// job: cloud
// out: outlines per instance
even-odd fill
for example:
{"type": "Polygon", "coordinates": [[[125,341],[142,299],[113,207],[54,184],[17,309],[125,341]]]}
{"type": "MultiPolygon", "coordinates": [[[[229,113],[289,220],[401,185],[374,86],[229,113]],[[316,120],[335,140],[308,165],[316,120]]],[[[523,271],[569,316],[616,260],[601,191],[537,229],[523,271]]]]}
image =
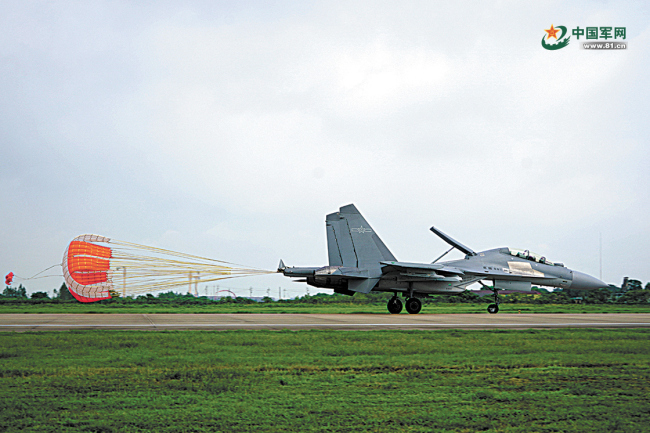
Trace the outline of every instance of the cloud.
{"type": "MultiPolygon", "coordinates": [[[[29,271],[58,259],[68,240],[84,231],[100,231],[107,235],[261,267],[273,267],[279,256],[299,265],[325,264],[323,216],[354,201],[400,259],[429,260],[445,248],[424,232],[434,223],[476,249],[505,245],[549,248],[548,255],[586,272],[594,272],[594,262],[586,259],[583,249],[601,231],[613,251],[639,251],[650,240],[645,215],[648,209],[647,80],[649,31],[637,4],[614,8],[609,5],[536,6],[508,3],[443,5],[426,2],[392,3],[222,4],[209,2],[161,3],[154,6],[91,4],[4,4],[0,29],[0,84],[1,200],[14,205],[1,236],[14,252],[0,255],[1,261],[29,271]],[[590,25],[596,21],[628,26],[629,49],[623,52],[585,52],[572,44],[554,53],[541,49],[539,41],[550,24],[590,25]]],[[[611,278],[615,281],[628,274],[649,281],[645,264],[634,254],[621,253],[611,278]]]]}

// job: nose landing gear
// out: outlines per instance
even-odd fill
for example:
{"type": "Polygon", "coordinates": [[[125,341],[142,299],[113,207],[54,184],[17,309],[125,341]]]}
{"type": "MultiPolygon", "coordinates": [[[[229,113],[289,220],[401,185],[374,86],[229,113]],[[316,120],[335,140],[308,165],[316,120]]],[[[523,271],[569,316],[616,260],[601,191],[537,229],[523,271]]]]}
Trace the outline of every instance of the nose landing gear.
{"type": "Polygon", "coordinates": [[[488,306],[487,310],[490,314],[494,314],[498,313],[499,309],[499,306],[498,293],[497,289],[493,289],[495,303],[488,306]]]}

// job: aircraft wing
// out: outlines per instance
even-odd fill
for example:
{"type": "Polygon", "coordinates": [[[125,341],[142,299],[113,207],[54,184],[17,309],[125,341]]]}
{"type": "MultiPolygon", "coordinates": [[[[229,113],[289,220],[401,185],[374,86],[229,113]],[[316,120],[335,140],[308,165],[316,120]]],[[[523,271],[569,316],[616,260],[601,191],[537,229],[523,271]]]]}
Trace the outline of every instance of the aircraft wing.
{"type": "Polygon", "coordinates": [[[420,270],[424,272],[438,272],[450,274],[455,274],[460,275],[465,273],[460,268],[446,266],[442,264],[435,264],[415,263],[405,262],[383,261],[379,263],[382,265],[382,273],[386,273],[396,271],[415,271],[420,270]]]}
{"type": "Polygon", "coordinates": [[[461,276],[465,273],[460,269],[440,264],[431,264],[387,261],[380,261],[382,274],[385,274],[397,272],[403,277],[418,281],[426,280],[431,281],[452,281],[456,282],[461,280],[461,276]]]}

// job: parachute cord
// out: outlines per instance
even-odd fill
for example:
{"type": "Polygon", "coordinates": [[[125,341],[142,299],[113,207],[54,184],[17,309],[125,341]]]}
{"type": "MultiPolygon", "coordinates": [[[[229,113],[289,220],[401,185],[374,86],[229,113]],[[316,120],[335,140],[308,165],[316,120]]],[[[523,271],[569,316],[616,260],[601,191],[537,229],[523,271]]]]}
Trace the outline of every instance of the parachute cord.
{"type": "Polygon", "coordinates": [[[239,265],[229,262],[116,240],[94,235],[83,235],[72,241],[66,252],[62,266],[65,279],[70,290],[91,302],[113,296],[111,292],[124,296],[130,296],[136,294],[186,287],[192,292],[197,290],[198,285],[226,279],[257,275],[276,274],[276,271],[271,271],[239,265]],[[101,246],[101,242],[110,246],[101,246]]]}
{"type": "Polygon", "coordinates": [[[28,279],[18,277],[18,279],[25,281],[31,280],[34,279],[48,278],[53,277],[63,277],[63,274],[56,274],[54,275],[47,275],[38,277],[34,277],[26,278],[28,279]]]}
{"type": "Polygon", "coordinates": [[[51,269],[56,267],[60,267],[62,265],[59,263],[56,264],[51,266],[39,272],[31,277],[27,278],[21,277],[17,275],[14,275],[14,278],[19,280],[26,281],[34,279],[52,277],[61,277],[64,275],[52,275],[37,277],[41,274],[51,269]]]}

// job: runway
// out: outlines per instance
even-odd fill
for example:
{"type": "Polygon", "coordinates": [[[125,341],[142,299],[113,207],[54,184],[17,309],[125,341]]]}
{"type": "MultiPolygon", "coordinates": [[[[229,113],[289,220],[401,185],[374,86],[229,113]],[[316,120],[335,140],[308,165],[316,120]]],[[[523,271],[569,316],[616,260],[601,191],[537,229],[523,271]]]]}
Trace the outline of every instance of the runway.
{"type": "Polygon", "coordinates": [[[650,328],[650,313],[635,314],[421,314],[416,315],[362,314],[0,314],[0,331],[54,331],[99,329],[108,330],[227,330],[240,329],[293,330],[316,329],[357,330],[408,329],[430,330],[451,329],[527,329],[536,328],[543,329],[566,328],[650,328]]]}

